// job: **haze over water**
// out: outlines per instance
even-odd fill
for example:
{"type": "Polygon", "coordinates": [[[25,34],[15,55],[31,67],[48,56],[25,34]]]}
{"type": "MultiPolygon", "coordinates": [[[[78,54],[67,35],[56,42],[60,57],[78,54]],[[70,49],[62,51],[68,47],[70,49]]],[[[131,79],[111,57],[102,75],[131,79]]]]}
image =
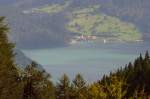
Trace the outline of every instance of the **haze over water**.
{"type": "Polygon", "coordinates": [[[51,74],[54,81],[57,81],[63,73],[66,73],[72,80],[77,73],[81,73],[85,78],[88,82],[96,81],[97,80],[101,78],[104,74],[108,74],[111,71],[113,71],[122,66],[124,66],[131,61],[133,61],[140,53],[144,53],[146,50],[150,50],[149,42],[129,43],[110,43],[102,44],[104,43],[86,42],[82,42],[77,44],[66,47],[53,48],[47,49],[41,49],[23,50],[23,51],[27,56],[34,60],[43,65],[47,72],[51,74]]]}

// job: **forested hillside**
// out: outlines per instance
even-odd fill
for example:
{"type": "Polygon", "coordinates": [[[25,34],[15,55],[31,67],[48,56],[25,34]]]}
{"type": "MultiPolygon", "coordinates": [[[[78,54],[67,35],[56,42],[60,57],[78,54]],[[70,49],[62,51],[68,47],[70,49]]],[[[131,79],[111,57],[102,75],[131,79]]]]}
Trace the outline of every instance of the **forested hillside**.
{"type": "MultiPolygon", "coordinates": [[[[0,0],[0,16],[6,16],[11,28],[12,28],[11,32],[10,39],[16,43],[18,48],[40,48],[55,47],[67,45],[70,40],[74,34],[72,33],[85,33],[89,34],[90,33],[99,34],[104,32],[108,32],[109,37],[116,37],[117,35],[117,39],[128,41],[132,41],[127,39],[128,35],[132,35],[134,41],[139,39],[148,40],[150,36],[149,31],[150,26],[149,21],[149,16],[150,5],[149,0],[133,0],[135,1],[127,0],[83,0],[85,1],[77,0],[70,0],[72,1],[64,0],[45,0],[47,1],[39,0],[0,0]],[[70,16],[70,12],[75,12],[79,10],[83,10],[90,7],[94,6],[96,5],[100,6],[96,11],[88,13],[84,16],[81,13],[77,15],[70,16]],[[25,13],[28,12],[33,11],[33,9],[39,9],[40,13],[25,13]],[[91,19],[92,17],[93,21],[91,22],[82,19],[91,19]],[[101,20],[103,16],[107,16],[105,20],[101,20]],[[56,13],[50,14],[50,13],[52,9],[56,13]],[[41,13],[46,10],[47,13],[41,13]],[[101,30],[101,24],[104,27],[101,30]],[[97,28],[93,28],[94,25],[97,28]],[[59,9],[54,9],[57,7],[59,9]]],[[[105,35],[99,35],[104,36],[105,35]]]]}

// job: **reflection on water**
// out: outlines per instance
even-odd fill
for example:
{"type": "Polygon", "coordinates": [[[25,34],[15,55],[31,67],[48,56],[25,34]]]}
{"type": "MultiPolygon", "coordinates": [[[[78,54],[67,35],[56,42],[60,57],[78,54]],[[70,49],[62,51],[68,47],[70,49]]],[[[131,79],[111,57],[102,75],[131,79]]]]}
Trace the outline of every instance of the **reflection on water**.
{"type": "Polygon", "coordinates": [[[68,74],[71,79],[74,78],[75,74],[80,73],[85,77],[88,82],[94,81],[102,77],[103,74],[106,74],[110,72],[108,71],[112,71],[120,67],[121,66],[123,66],[130,61],[132,61],[140,54],[138,53],[143,53],[147,50],[150,50],[149,43],[148,42],[142,43],[124,43],[116,44],[110,43],[112,44],[107,44],[87,42],[82,42],[79,44],[73,45],[71,46],[58,48],[50,49],[45,49],[27,50],[23,50],[23,51],[27,56],[43,65],[47,72],[49,72],[52,76],[54,81],[58,80],[59,79],[61,74],[65,73],[68,74]]]}

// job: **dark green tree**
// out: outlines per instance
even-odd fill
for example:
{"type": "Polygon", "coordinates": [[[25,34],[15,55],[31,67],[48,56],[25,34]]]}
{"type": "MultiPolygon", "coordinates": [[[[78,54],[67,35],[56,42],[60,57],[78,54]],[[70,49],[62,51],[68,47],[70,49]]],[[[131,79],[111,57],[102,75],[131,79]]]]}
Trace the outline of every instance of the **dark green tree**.
{"type": "Polygon", "coordinates": [[[146,50],[145,59],[150,59],[149,52],[147,51],[146,50]]]}
{"type": "Polygon", "coordinates": [[[82,76],[83,75],[77,74],[74,80],[73,81],[73,89],[75,90],[74,93],[75,99],[85,99],[89,96],[88,95],[87,93],[88,93],[87,89],[86,82],[82,76]]]}
{"type": "MultiPolygon", "coordinates": [[[[113,84],[109,82],[111,82],[111,79],[112,75],[116,77],[118,77],[116,78],[120,80],[118,81],[122,81],[126,84],[122,86],[122,91],[125,92],[126,92],[124,96],[125,98],[134,97],[132,98],[147,97],[143,99],[147,99],[150,95],[150,85],[149,87],[150,81],[150,76],[149,78],[150,72],[150,60],[149,56],[148,51],[147,51],[144,58],[143,58],[141,54],[134,62],[134,64],[130,63],[123,68],[117,70],[117,72],[113,72],[111,75],[104,77],[103,78],[103,79],[98,82],[104,86],[108,85],[109,84],[113,84]]],[[[118,83],[117,85],[119,85],[118,83]]]]}
{"type": "Polygon", "coordinates": [[[4,17],[0,17],[0,99],[21,99],[22,97],[22,87],[23,87],[22,83],[18,81],[18,74],[17,70],[18,71],[15,65],[13,60],[14,58],[13,50],[14,44],[10,43],[7,37],[7,32],[8,34],[9,29],[7,25],[4,21],[5,18],[4,17]]]}
{"type": "Polygon", "coordinates": [[[70,90],[71,88],[70,81],[67,75],[65,73],[60,79],[58,84],[57,82],[56,89],[56,98],[59,99],[70,99],[70,94],[71,94],[70,90]]]}
{"type": "Polygon", "coordinates": [[[52,83],[49,78],[48,74],[44,74],[44,72],[42,72],[37,68],[37,64],[34,62],[32,62],[31,65],[27,66],[25,70],[24,77],[23,76],[25,84],[24,89],[23,99],[54,99],[55,97],[55,96],[54,93],[55,95],[54,87],[52,83]]]}

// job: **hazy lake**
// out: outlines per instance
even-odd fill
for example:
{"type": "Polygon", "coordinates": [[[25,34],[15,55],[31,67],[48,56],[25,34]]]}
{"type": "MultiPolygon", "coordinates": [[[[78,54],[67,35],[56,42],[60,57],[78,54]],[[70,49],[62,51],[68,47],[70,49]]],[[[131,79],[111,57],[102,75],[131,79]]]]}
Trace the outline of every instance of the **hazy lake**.
{"type": "Polygon", "coordinates": [[[57,81],[63,73],[66,73],[71,79],[74,78],[75,74],[80,73],[85,77],[85,79],[89,82],[97,80],[101,78],[103,74],[106,74],[117,69],[118,68],[125,65],[126,64],[130,61],[133,61],[140,53],[144,53],[146,50],[150,50],[150,44],[149,42],[141,43],[143,42],[137,43],[118,43],[120,44],[113,43],[105,44],[101,43],[87,42],[82,42],[77,44],[66,47],[57,48],[45,49],[23,50],[23,51],[26,55],[27,56],[34,60],[43,65],[47,72],[51,74],[54,81],[57,81]]]}

